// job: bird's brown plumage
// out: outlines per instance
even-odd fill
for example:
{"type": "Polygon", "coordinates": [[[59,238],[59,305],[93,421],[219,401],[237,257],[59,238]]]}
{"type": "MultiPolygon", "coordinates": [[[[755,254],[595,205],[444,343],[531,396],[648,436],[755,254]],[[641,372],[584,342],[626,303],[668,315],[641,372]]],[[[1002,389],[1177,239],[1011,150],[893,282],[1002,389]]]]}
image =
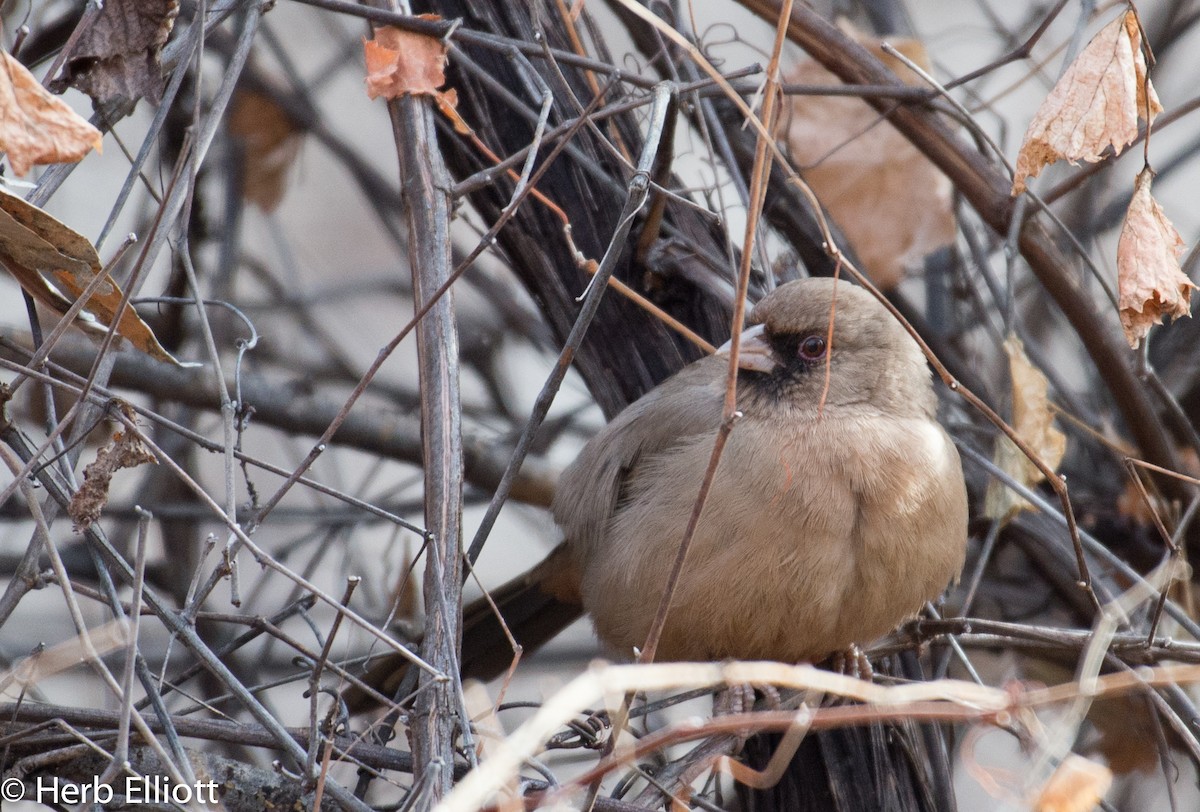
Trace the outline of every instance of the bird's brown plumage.
{"type": "MultiPolygon", "coordinates": [[[[966,497],[958,454],[934,415],[936,403],[926,362],[915,342],[873,297],[858,287],[825,278],[784,284],[756,306],[750,320],[763,326],[747,351],[772,360],[774,371],[743,370],[738,380],[739,419],[732,430],[674,598],[657,654],[663,659],[765,658],[789,661],[814,660],[885,633],[937,595],[961,569],[966,539],[966,497]],[[826,339],[832,314],[835,328],[826,358],[801,358],[805,338],[826,339]]],[[[601,639],[619,655],[628,656],[645,642],[711,453],[721,416],[727,358],[715,356],[694,363],[626,409],[588,443],[560,480],[553,509],[582,574],[582,599],[601,639]]]]}

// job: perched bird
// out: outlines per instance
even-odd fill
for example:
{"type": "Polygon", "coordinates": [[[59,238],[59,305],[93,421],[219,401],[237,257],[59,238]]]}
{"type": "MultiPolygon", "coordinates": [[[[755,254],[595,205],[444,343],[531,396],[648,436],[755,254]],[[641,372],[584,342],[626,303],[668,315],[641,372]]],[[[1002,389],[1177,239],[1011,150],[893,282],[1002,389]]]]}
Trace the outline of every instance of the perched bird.
{"type": "MultiPolygon", "coordinates": [[[[731,431],[674,597],[658,650],[659,659],[711,660],[727,658],[813,661],[884,634],[940,593],[961,568],[966,544],[966,494],[957,450],[935,418],[936,401],[926,360],[913,339],[868,292],[850,284],[821,277],[784,284],[754,307],[740,350],[737,403],[742,415],[731,431]]],[[[600,638],[620,655],[644,644],[699,489],[721,418],[728,359],[720,353],[693,363],[623,411],[586,445],[559,483],[552,509],[580,571],[582,602],[600,638]]]]}
{"type": "MultiPolygon", "coordinates": [[[[916,342],[869,293],[846,282],[817,278],[785,283],[755,305],[740,346],[737,403],[742,416],[733,425],[673,599],[657,653],[658,660],[764,659],[814,662],[886,633],[941,592],[962,567],[967,533],[967,500],[958,452],[938,422],[930,372],[916,342]]],[[[557,633],[585,610],[605,646],[626,659],[645,644],[704,475],[722,417],[728,356],[721,352],[693,363],[631,405],[588,442],[558,483],[552,511],[566,539],[541,565],[492,594],[518,641],[528,650],[557,633]]],[[[512,654],[490,610],[481,605],[466,608],[462,663],[466,674],[487,678],[505,669],[512,654]]],[[[383,664],[372,671],[377,677],[396,668],[383,664]]]]}

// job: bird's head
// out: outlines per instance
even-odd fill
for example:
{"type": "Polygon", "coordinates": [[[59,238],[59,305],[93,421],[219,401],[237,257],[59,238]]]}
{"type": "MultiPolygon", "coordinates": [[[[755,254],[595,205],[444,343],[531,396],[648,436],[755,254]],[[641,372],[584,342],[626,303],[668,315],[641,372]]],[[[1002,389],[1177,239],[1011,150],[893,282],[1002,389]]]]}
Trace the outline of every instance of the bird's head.
{"type": "MultiPolygon", "coordinates": [[[[758,302],[749,316],[750,327],[742,334],[739,352],[739,407],[749,413],[756,408],[782,406],[802,414],[850,406],[873,407],[893,413],[932,416],[936,402],[926,361],[918,345],[895,318],[869,292],[850,283],[829,278],[811,278],[785,283],[758,302]],[[830,375],[826,392],[826,367],[830,375]]],[[[718,352],[729,352],[729,343],[718,352]]]]}

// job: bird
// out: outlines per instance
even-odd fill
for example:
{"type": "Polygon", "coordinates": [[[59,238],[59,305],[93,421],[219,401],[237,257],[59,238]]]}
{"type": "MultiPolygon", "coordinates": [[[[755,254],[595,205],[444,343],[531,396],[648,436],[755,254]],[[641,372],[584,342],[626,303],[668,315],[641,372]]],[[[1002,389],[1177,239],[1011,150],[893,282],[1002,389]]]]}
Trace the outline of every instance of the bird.
{"type": "MultiPolygon", "coordinates": [[[[737,411],[658,640],[656,659],[678,661],[741,659],[814,662],[878,639],[940,595],[962,569],[967,541],[968,503],[959,454],[937,417],[931,371],[917,342],[871,293],[847,281],[809,277],[781,284],[753,306],[741,337],[736,384],[737,411]]],[[[529,651],[586,613],[602,645],[615,657],[632,660],[647,642],[722,422],[730,350],[728,344],[715,354],[696,360],[631,404],[588,441],[559,479],[550,510],[565,539],[539,565],[491,593],[517,642],[529,651]]],[[[464,609],[461,665],[465,675],[488,679],[504,672],[513,654],[490,605],[478,602],[464,609]]],[[[389,691],[399,682],[395,662],[376,663],[365,681],[389,691]]]]}

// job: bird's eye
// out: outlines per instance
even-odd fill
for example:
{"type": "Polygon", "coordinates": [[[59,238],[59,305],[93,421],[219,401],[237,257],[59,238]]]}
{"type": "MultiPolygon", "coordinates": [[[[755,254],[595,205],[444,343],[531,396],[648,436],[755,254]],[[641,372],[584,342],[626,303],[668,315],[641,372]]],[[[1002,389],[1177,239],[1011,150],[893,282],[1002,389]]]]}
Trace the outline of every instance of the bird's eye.
{"type": "Polygon", "coordinates": [[[815,334],[804,339],[799,346],[798,353],[801,359],[811,362],[819,360],[825,356],[826,350],[826,342],[824,338],[815,334]]]}

